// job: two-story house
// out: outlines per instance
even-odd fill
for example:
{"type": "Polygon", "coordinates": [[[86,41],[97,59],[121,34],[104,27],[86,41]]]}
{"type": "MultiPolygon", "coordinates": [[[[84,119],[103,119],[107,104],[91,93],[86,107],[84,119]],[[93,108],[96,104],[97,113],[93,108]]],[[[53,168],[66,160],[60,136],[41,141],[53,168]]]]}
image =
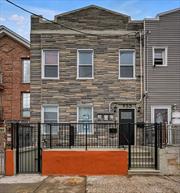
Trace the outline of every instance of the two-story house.
{"type": "MultiPolygon", "coordinates": [[[[31,122],[50,122],[75,122],[80,123],[87,122],[91,123],[98,122],[115,122],[123,123],[143,121],[143,80],[142,73],[143,69],[142,58],[142,42],[143,21],[133,21],[129,16],[100,7],[92,5],[80,9],[60,14],[55,16],[53,23],[45,21],[39,17],[31,16],[31,122]],[[80,32],[72,30],[68,28],[74,28],[80,32]]],[[[88,132],[93,134],[93,128],[89,127],[88,132]]],[[[82,133],[84,128],[79,128],[78,133],[82,133]]],[[[134,140],[134,127],[132,133],[132,140],[134,140]]],[[[128,128],[122,128],[123,131],[128,128]]],[[[54,129],[54,133],[58,132],[54,129]]]]}
{"type": "Polygon", "coordinates": [[[163,122],[169,124],[172,120],[172,110],[175,109],[180,112],[180,8],[177,9],[168,11],[157,15],[156,18],[148,19],[144,19],[144,29],[146,36],[144,40],[145,48],[145,69],[144,74],[145,90],[146,96],[144,101],[145,103],[144,108],[145,106],[145,120],[152,123],[157,122],[163,122]]]}

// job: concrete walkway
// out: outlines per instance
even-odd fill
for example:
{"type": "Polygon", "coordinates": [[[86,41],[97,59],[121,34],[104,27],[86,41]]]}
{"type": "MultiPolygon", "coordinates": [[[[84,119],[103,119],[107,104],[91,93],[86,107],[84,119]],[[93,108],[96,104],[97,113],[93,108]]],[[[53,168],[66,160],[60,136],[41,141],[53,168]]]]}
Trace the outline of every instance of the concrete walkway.
{"type": "Polygon", "coordinates": [[[74,176],[70,177],[66,176],[65,177],[61,176],[57,177],[43,177],[39,175],[20,175],[13,177],[4,177],[0,179],[0,193],[180,193],[180,176],[100,176],[82,177],[74,176]]]}

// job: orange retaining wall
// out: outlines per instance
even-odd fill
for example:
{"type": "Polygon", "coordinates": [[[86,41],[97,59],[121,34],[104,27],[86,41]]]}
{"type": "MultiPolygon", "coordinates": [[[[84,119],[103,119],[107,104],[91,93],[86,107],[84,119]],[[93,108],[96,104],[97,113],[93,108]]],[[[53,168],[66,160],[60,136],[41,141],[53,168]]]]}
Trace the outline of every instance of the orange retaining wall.
{"type": "Polygon", "coordinates": [[[5,167],[5,175],[8,176],[13,176],[14,174],[14,158],[13,154],[14,154],[13,150],[7,149],[6,152],[5,167]]]}
{"type": "Polygon", "coordinates": [[[42,155],[42,175],[127,175],[128,173],[128,152],[124,150],[114,151],[65,151],[47,150],[43,150],[42,155]]]}

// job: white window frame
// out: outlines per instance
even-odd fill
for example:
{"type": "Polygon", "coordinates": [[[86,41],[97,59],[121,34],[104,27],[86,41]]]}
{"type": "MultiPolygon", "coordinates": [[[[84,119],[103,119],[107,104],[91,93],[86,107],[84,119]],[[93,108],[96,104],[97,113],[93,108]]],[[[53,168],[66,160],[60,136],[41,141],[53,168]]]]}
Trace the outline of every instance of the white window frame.
{"type": "Polygon", "coordinates": [[[30,76],[31,72],[30,74],[31,71],[29,71],[29,81],[27,82],[25,82],[24,77],[24,61],[28,60],[29,61],[30,65],[29,63],[29,69],[30,67],[31,62],[30,64],[30,62],[30,58],[22,58],[22,83],[25,84],[29,84],[30,82],[30,76]]]}
{"type": "MultiPolygon", "coordinates": [[[[30,118],[30,114],[29,116],[25,116],[23,115],[23,111],[24,107],[23,104],[24,98],[24,94],[29,94],[30,98],[31,96],[30,92],[22,92],[22,104],[21,102],[22,106],[22,110],[21,108],[22,112],[22,113],[21,113],[23,118],[30,118]]],[[[30,106],[29,108],[29,113],[30,111],[30,106]]],[[[29,102],[30,102],[30,101],[29,100],[29,102]]]]}
{"type": "Polygon", "coordinates": [[[41,77],[42,79],[51,80],[58,80],[59,78],[59,56],[60,54],[58,49],[42,49],[41,54],[41,77]],[[57,65],[58,67],[57,71],[58,69],[58,76],[56,77],[45,77],[45,51],[57,51],[58,53],[58,64],[49,64],[52,65],[57,65]]]}
{"type": "Polygon", "coordinates": [[[168,61],[167,63],[168,58],[167,54],[168,56],[168,47],[159,46],[155,46],[153,47],[152,48],[152,59],[153,61],[152,62],[153,66],[158,67],[164,67],[168,66],[168,61]],[[154,61],[155,53],[155,49],[165,49],[165,60],[163,64],[164,65],[155,65],[154,61]]]}
{"type": "MultiPolygon", "coordinates": [[[[57,109],[57,123],[59,123],[59,105],[57,104],[43,104],[41,107],[41,123],[43,123],[44,123],[44,107],[56,107],[57,109]]],[[[43,124],[42,125],[42,129],[41,127],[42,131],[44,131],[43,133],[44,134],[50,134],[46,132],[44,130],[43,128],[43,124]]],[[[52,131],[52,134],[58,134],[55,132],[53,133],[52,131]]]]}
{"type": "Polygon", "coordinates": [[[135,69],[136,65],[136,53],[135,49],[119,49],[119,69],[118,67],[119,71],[118,75],[119,73],[118,78],[118,79],[125,80],[132,80],[136,79],[135,73],[136,71],[136,67],[135,69]],[[120,76],[120,72],[121,66],[129,66],[126,64],[121,64],[120,61],[120,52],[123,51],[133,51],[133,66],[132,64],[133,68],[133,77],[122,77],[120,76]]]}
{"type": "MultiPolygon", "coordinates": [[[[91,108],[92,114],[92,119],[91,117],[92,121],[91,123],[95,123],[94,122],[94,110],[93,105],[89,104],[80,104],[82,105],[78,105],[77,108],[77,123],[79,123],[79,108],[84,108],[82,107],[87,108],[85,107],[91,108]]],[[[94,129],[93,124],[92,125],[92,132],[90,133],[86,133],[90,135],[94,133],[94,129]]],[[[85,134],[78,131],[78,126],[77,128],[77,133],[80,134],[85,134]]]]}
{"type": "Polygon", "coordinates": [[[90,79],[94,79],[94,50],[92,49],[77,49],[77,79],[82,80],[90,79]],[[79,60],[79,52],[81,51],[92,51],[92,77],[79,77],[79,65],[80,67],[79,60]]]}
{"type": "Polygon", "coordinates": [[[168,124],[170,124],[171,118],[171,105],[154,105],[152,106],[151,107],[151,122],[154,123],[155,123],[154,116],[155,109],[167,109],[168,111],[168,124]]]}

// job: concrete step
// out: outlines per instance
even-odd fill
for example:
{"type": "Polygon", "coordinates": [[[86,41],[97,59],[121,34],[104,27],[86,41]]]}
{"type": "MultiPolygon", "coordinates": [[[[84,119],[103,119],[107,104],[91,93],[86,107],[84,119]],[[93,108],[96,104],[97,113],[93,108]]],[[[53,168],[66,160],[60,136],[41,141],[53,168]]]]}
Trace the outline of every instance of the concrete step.
{"type": "Polygon", "coordinates": [[[133,168],[128,171],[128,175],[160,175],[160,170],[158,170],[146,168],[141,169],[137,168],[133,168]]]}

